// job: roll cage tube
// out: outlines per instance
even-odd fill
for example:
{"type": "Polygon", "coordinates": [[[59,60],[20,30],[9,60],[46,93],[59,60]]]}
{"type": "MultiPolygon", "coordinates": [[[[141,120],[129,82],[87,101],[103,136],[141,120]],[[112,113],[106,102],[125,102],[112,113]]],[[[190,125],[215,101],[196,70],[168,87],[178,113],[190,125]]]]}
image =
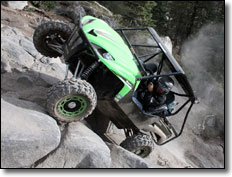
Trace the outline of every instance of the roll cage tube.
{"type": "Polygon", "coordinates": [[[83,35],[86,41],[94,55],[98,60],[99,58],[97,54],[97,50],[96,52],[95,46],[94,48],[93,46],[85,34],[82,29],[82,25],[81,20],[82,18],[81,13],[79,14],[80,18],[79,24],[80,30],[80,31],[83,35]]]}
{"type": "MultiPolygon", "coordinates": [[[[188,109],[186,113],[185,117],[180,130],[179,133],[176,133],[176,131],[172,126],[173,131],[175,135],[175,136],[171,138],[160,144],[159,144],[154,141],[157,145],[163,145],[179,137],[182,133],[188,117],[189,113],[191,110],[194,103],[194,99],[193,101],[194,98],[190,98],[187,102],[186,104],[190,102],[191,100],[191,104],[188,109]]],[[[168,124],[170,124],[169,121],[168,124]]]]}
{"type": "MultiPolygon", "coordinates": [[[[132,45],[126,36],[123,31],[126,30],[148,30],[148,31],[151,35],[155,41],[158,45],[158,46],[151,45],[137,44],[133,44],[134,46],[151,47],[160,48],[164,55],[166,56],[165,59],[163,57],[162,60],[163,63],[163,60],[166,61],[172,72],[172,73],[167,74],[163,75],[159,75],[145,76],[136,78],[136,80],[141,80],[143,79],[163,77],[165,76],[174,75],[181,85],[184,91],[188,93],[186,94],[189,95],[192,97],[194,97],[194,95],[191,87],[182,69],[171,54],[169,52],[165,46],[162,42],[158,35],[154,29],[150,27],[143,27],[139,28],[119,28],[114,30],[119,30],[121,31],[123,36],[135,57],[135,58],[139,65],[142,72],[146,72],[142,64],[132,46],[132,45]]],[[[97,60],[99,58],[96,50],[86,36],[82,29],[81,19],[82,17],[80,13],[80,20],[79,22],[80,32],[85,39],[84,39],[87,43],[97,60]]],[[[75,28],[78,26],[76,25],[74,28],[75,28]]]]}
{"type": "MultiPolygon", "coordinates": [[[[176,78],[179,82],[181,86],[187,95],[192,95],[190,96],[194,97],[194,94],[190,85],[187,79],[183,70],[180,66],[176,61],[175,59],[170,53],[166,47],[162,42],[160,38],[156,32],[152,27],[140,27],[136,28],[117,28],[114,30],[119,31],[120,31],[122,36],[123,36],[127,43],[130,49],[133,49],[133,51],[131,52],[135,53],[135,58],[138,63],[142,65],[140,60],[136,53],[132,47],[134,46],[137,47],[148,47],[159,48],[162,52],[164,55],[162,59],[163,61],[167,63],[168,66],[172,72],[179,72],[183,74],[181,75],[175,75],[176,78]],[[132,31],[141,30],[147,30],[157,44],[157,45],[136,44],[131,44],[130,42],[123,31],[132,31]]],[[[144,72],[144,70],[141,70],[141,72],[144,72]]]]}

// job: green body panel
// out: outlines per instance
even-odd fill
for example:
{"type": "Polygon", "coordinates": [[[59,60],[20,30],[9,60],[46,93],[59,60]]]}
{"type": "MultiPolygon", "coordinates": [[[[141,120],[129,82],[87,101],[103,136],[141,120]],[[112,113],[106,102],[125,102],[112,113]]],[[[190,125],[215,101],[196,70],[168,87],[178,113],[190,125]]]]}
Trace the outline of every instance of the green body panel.
{"type": "Polygon", "coordinates": [[[114,30],[105,22],[104,21],[97,18],[95,18],[91,16],[86,16],[81,19],[82,27],[82,28],[85,34],[91,43],[101,47],[109,53],[110,53],[114,60],[108,60],[102,57],[101,53],[97,53],[99,58],[101,62],[105,64],[109,70],[111,70],[115,75],[121,79],[124,84],[124,86],[122,90],[117,94],[122,97],[126,95],[133,87],[135,83],[136,77],[140,77],[141,75],[132,53],[119,34],[114,30]],[[94,33],[98,35],[96,36],[88,33],[94,29],[94,33]],[[90,23],[85,24],[84,23],[91,19],[95,20],[90,23]]]}

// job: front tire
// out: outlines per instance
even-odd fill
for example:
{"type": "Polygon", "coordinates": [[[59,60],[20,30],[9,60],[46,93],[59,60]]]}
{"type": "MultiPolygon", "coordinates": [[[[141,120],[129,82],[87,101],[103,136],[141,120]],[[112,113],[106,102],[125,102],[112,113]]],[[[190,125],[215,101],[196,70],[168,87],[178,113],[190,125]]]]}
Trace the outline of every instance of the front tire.
{"type": "Polygon", "coordinates": [[[56,84],[49,90],[47,100],[47,109],[50,115],[54,117],[56,120],[67,123],[81,120],[87,117],[92,113],[96,106],[97,101],[97,97],[94,89],[91,84],[83,80],[79,79],[73,79],[71,80],[67,80],[61,81],[56,84]]]}
{"type": "Polygon", "coordinates": [[[144,158],[146,157],[152,152],[154,145],[153,141],[150,135],[146,135],[146,134],[139,133],[139,134],[134,135],[126,138],[120,145],[122,147],[126,149],[131,152],[132,152],[141,157],[144,158]]]}
{"type": "Polygon", "coordinates": [[[33,37],[33,42],[36,49],[43,55],[49,57],[57,57],[62,55],[62,54],[56,51],[49,46],[49,44],[55,44],[62,52],[62,46],[71,34],[71,28],[67,25],[63,23],[57,22],[46,22],[48,23],[44,23],[38,26],[35,31],[33,37]]]}

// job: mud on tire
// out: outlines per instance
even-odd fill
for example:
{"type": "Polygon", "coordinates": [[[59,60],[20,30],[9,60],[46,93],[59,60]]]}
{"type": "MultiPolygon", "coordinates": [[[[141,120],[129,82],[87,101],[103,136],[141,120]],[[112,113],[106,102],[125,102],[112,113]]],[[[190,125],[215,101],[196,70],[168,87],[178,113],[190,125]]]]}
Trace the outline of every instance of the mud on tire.
{"type": "MultiPolygon", "coordinates": [[[[36,49],[43,55],[49,57],[57,57],[62,55],[56,51],[55,51],[48,47],[47,42],[49,36],[57,34],[58,35],[64,40],[67,40],[68,38],[71,34],[71,30],[69,26],[63,23],[57,22],[47,22],[38,26],[35,31],[33,37],[33,42],[36,49]]],[[[63,43],[58,37],[58,43],[62,43],[61,44],[63,43]]]]}
{"type": "Polygon", "coordinates": [[[50,89],[49,88],[47,99],[47,109],[50,115],[52,116],[59,121],[64,122],[73,122],[81,120],[87,117],[92,113],[96,106],[97,101],[97,97],[94,89],[91,84],[83,80],[79,79],[70,79],[72,80],[67,80],[61,81],[56,84],[50,89]],[[68,106],[70,103],[72,107],[68,106]],[[75,107],[76,104],[76,109],[75,107]]]}
{"type": "Polygon", "coordinates": [[[150,135],[142,134],[143,133],[138,133],[138,134],[128,137],[120,144],[120,146],[126,149],[131,152],[136,153],[134,154],[138,155],[143,158],[147,157],[152,151],[154,147],[154,144],[152,139],[150,135]]]}

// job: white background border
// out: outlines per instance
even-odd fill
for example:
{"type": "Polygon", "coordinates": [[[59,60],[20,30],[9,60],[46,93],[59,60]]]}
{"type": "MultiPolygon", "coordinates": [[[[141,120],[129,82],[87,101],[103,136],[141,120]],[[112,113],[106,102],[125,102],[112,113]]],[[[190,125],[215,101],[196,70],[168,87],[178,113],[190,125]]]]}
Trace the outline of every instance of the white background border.
{"type": "Polygon", "coordinates": [[[105,169],[107,170],[101,169],[96,170],[92,169],[64,169],[66,170],[58,169],[41,169],[37,170],[33,169],[25,169],[9,170],[1,169],[0,172],[1,177],[9,176],[12,177],[21,177],[19,176],[28,177],[35,177],[39,176],[46,177],[62,177],[73,176],[77,177],[82,176],[91,176],[110,177],[117,176],[137,177],[135,176],[142,177],[156,177],[157,175],[161,175],[175,177],[175,176],[179,177],[202,176],[206,177],[207,176],[213,177],[226,176],[231,176],[231,163],[230,165],[231,157],[231,152],[230,154],[231,146],[231,132],[230,130],[232,126],[231,121],[232,118],[230,112],[231,114],[230,108],[232,109],[229,103],[232,98],[230,93],[232,76],[231,73],[232,64],[231,59],[231,49],[232,51],[231,42],[231,30],[232,30],[231,26],[232,22],[231,20],[232,0],[226,0],[226,9],[225,31],[226,29],[225,38],[226,51],[225,58],[225,71],[226,71],[225,75],[226,97],[225,96],[226,102],[225,109],[227,113],[225,118],[226,120],[226,130],[227,128],[226,137],[226,169],[182,169],[136,169],[132,170],[126,169],[127,170],[121,169],[105,169]]]}

